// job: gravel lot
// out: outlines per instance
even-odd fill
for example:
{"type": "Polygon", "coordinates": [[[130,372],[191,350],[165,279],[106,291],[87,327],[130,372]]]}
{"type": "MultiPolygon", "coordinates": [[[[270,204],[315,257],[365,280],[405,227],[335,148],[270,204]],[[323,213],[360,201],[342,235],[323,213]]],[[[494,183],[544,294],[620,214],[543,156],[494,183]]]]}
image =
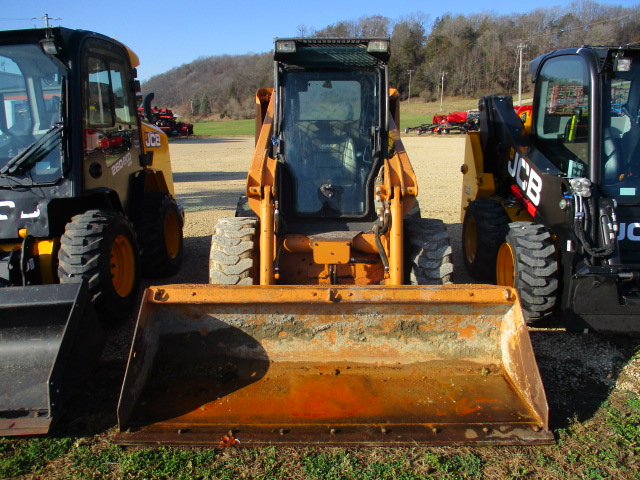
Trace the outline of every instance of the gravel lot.
{"type": "MultiPolygon", "coordinates": [[[[586,420],[591,417],[600,404],[607,399],[613,388],[624,389],[640,396],[640,361],[634,353],[640,343],[640,336],[609,336],[569,334],[560,328],[532,329],[531,335],[550,406],[552,427],[557,428],[567,425],[568,419],[586,420]]],[[[246,174],[253,154],[253,137],[235,137],[231,138],[203,138],[181,139],[170,143],[177,199],[185,207],[187,218],[185,229],[185,264],[181,272],[164,283],[207,283],[209,239],[216,221],[221,217],[233,215],[238,197],[244,191],[246,174]]],[[[471,281],[464,270],[460,253],[460,191],[461,179],[460,168],[464,155],[465,137],[461,135],[439,136],[429,135],[419,136],[408,134],[403,140],[419,182],[419,199],[423,215],[444,220],[449,231],[454,252],[455,283],[467,283],[471,281]]]]}
{"type": "MultiPolygon", "coordinates": [[[[203,259],[208,257],[209,237],[217,220],[222,217],[233,215],[239,195],[244,193],[246,176],[253,153],[253,137],[182,139],[171,142],[171,156],[177,200],[186,210],[185,242],[186,266],[181,273],[171,279],[171,283],[204,283],[208,282],[207,263],[203,259]]],[[[461,180],[460,168],[464,153],[464,135],[446,136],[408,136],[403,139],[419,182],[419,202],[424,216],[442,219],[448,226],[454,246],[455,264],[463,265],[459,254],[459,242],[452,239],[461,234],[459,195],[461,180]]],[[[456,272],[456,283],[466,283],[471,281],[461,266],[456,272]]]]}

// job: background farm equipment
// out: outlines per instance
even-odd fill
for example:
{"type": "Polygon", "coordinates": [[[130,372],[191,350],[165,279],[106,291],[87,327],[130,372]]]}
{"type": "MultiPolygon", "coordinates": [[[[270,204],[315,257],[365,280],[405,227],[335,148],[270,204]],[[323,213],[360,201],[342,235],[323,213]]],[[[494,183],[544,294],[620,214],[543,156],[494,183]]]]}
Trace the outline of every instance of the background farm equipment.
{"type": "MultiPolygon", "coordinates": [[[[151,109],[151,118],[147,119],[157,126],[169,137],[193,135],[193,124],[181,121],[177,121],[178,116],[174,114],[171,109],[154,106],[151,109]]],[[[144,108],[140,107],[138,110],[141,117],[145,119],[144,108]]]]}
{"type": "Polygon", "coordinates": [[[427,132],[442,134],[443,133],[447,134],[453,131],[465,134],[470,131],[477,131],[479,128],[479,112],[475,110],[460,112],[454,112],[446,115],[442,114],[437,114],[433,116],[431,123],[420,125],[416,127],[406,127],[404,131],[408,133],[415,130],[418,135],[427,132]]]}

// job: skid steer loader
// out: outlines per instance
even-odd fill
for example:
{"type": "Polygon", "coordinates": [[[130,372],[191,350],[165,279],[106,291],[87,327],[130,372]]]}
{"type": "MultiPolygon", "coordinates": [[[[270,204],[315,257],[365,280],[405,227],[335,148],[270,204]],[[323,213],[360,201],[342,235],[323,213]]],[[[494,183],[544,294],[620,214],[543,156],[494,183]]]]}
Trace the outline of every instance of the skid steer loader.
{"type": "Polygon", "coordinates": [[[480,132],[468,135],[463,180],[462,204],[464,261],[470,273],[479,280],[518,288],[525,317],[530,324],[540,323],[560,312],[568,330],[640,333],[640,49],[627,47],[583,47],[549,53],[531,61],[530,70],[535,85],[534,98],[530,121],[523,125],[514,113],[511,97],[490,96],[480,99],[480,132]]]}
{"type": "Polygon", "coordinates": [[[515,290],[492,286],[466,287],[449,285],[451,270],[449,238],[441,221],[419,218],[415,203],[418,185],[399,135],[399,94],[387,86],[389,39],[282,39],[275,42],[275,87],[257,91],[256,147],[247,178],[246,198],[239,203],[238,216],[219,220],[211,240],[210,285],[179,285],[154,287],[145,291],[118,408],[119,430],[115,441],[125,444],[238,445],[283,444],[354,444],[385,445],[481,443],[488,444],[545,443],[553,440],[548,428],[545,396],[515,290]]]}
{"type": "Polygon", "coordinates": [[[175,273],[181,263],[183,214],[174,199],[166,136],[158,128],[139,121],[135,96],[139,90],[135,70],[139,58],[118,41],[95,33],[63,28],[49,28],[0,32],[0,181],[0,394],[0,436],[46,433],[61,412],[62,404],[101,353],[104,337],[100,324],[130,314],[138,298],[140,272],[152,277],[175,273]]]}

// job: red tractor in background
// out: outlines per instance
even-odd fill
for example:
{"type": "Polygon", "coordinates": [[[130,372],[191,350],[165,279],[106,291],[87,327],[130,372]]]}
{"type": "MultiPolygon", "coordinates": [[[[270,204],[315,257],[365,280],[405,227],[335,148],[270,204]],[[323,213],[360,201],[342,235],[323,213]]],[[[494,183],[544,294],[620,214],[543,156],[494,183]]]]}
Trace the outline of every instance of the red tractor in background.
{"type": "Polygon", "coordinates": [[[415,127],[406,127],[404,131],[407,133],[414,130],[419,135],[426,132],[437,133],[449,133],[452,131],[457,131],[461,133],[466,133],[470,131],[478,131],[478,125],[479,113],[476,109],[469,111],[455,112],[447,114],[437,114],[433,116],[431,123],[422,125],[415,127]]]}
{"type": "MultiPolygon", "coordinates": [[[[177,116],[173,113],[171,109],[165,108],[158,108],[156,105],[151,108],[151,118],[146,119],[159,127],[168,137],[183,136],[188,136],[193,135],[193,124],[185,122],[177,121],[177,116]]],[[[142,107],[138,109],[140,117],[145,118],[145,114],[142,107]]]]}
{"type": "MultiPolygon", "coordinates": [[[[455,112],[447,114],[435,114],[432,119],[431,123],[424,124],[414,127],[407,127],[403,130],[407,133],[414,131],[419,135],[426,132],[441,134],[447,134],[453,131],[465,134],[471,131],[479,131],[479,110],[470,110],[468,111],[455,112]]],[[[521,120],[524,125],[527,132],[531,122],[531,116],[532,106],[529,105],[513,107],[515,112],[521,120]]]]}

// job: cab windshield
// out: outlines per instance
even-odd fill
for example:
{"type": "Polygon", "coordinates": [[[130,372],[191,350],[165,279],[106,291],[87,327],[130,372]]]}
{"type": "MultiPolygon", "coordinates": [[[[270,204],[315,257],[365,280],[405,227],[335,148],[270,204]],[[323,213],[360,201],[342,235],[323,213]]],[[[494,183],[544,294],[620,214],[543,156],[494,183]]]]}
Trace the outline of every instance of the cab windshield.
{"type": "Polygon", "coordinates": [[[61,151],[62,109],[65,68],[43,52],[38,44],[23,44],[21,45],[0,45],[0,186],[11,186],[28,183],[51,183],[60,178],[62,171],[61,151]]]}
{"type": "Polygon", "coordinates": [[[367,210],[367,187],[374,167],[373,142],[372,133],[379,124],[379,96],[378,71],[347,72],[341,71],[289,71],[280,78],[283,88],[283,122],[281,126],[284,143],[284,162],[293,178],[295,186],[295,210],[297,215],[317,217],[363,217],[367,210]]]}
{"type": "Polygon", "coordinates": [[[603,90],[603,119],[602,166],[603,190],[606,195],[615,198],[620,204],[636,204],[640,202],[640,54],[632,57],[625,57],[630,63],[625,61],[623,68],[621,59],[617,61],[618,67],[611,72],[603,90]]]}

